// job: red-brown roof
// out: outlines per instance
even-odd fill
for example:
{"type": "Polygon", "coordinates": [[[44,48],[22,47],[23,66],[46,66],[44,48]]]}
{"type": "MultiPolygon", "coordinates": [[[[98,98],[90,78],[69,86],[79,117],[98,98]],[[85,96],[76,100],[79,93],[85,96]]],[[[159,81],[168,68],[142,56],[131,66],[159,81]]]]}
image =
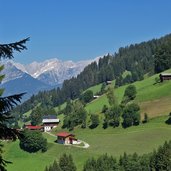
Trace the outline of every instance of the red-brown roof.
{"type": "Polygon", "coordinates": [[[25,129],[26,128],[34,130],[38,130],[42,128],[42,126],[38,126],[26,125],[25,129]]]}
{"type": "Polygon", "coordinates": [[[57,134],[58,137],[62,137],[75,136],[73,134],[65,132],[61,132],[57,134]]]}

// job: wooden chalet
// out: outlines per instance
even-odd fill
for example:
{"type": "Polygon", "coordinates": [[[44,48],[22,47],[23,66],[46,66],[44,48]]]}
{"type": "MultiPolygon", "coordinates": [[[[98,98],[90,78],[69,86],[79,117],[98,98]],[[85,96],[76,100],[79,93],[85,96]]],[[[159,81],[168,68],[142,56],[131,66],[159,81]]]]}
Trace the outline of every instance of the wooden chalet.
{"type": "Polygon", "coordinates": [[[78,144],[77,139],[76,139],[74,134],[69,133],[65,132],[61,132],[57,134],[57,142],[60,144],[66,144],[64,145],[71,144],[78,144]]]}
{"type": "Polygon", "coordinates": [[[54,115],[46,115],[48,116],[44,116],[42,121],[45,133],[46,132],[51,131],[51,129],[56,128],[54,127],[58,127],[57,126],[60,121],[61,120],[57,119],[58,118],[54,115]]]}
{"type": "Polygon", "coordinates": [[[163,82],[165,80],[171,80],[171,73],[162,73],[158,76],[160,77],[160,81],[163,82]]]}

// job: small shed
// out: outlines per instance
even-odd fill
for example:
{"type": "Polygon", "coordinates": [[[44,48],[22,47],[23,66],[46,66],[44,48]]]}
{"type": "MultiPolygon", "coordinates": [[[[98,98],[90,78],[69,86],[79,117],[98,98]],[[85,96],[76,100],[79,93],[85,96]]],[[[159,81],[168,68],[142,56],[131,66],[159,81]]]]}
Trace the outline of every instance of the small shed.
{"type": "Polygon", "coordinates": [[[165,80],[171,80],[171,73],[162,73],[158,76],[160,77],[160,81],[163,82],[165,80]]]}
{"type": "Polygon", "coordinates": [[[61,132],[57,134],[57,142],[60,144],[66,144],[64,145],[71,144],[77,144],[77,139],[76,139],[74,134],[69,133],[65,132],[61,132]]]}
{"type": "Polygon", "coordinates": [[[100,97],[99,95],[94,95],[93,98],[96,99],[100,97]]]}

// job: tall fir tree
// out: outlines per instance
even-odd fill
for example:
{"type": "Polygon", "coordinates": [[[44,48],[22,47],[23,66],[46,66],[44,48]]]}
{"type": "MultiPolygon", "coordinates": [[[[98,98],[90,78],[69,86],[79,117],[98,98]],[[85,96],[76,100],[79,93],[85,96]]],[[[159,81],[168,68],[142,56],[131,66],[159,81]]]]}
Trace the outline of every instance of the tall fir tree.
{"type": "MultiPolygon", "coordinates": [[[[2,95],[3,91],[1,89],[0,98],[0,139],[10,139],[15,140],[19,134],[17,130],[9,127],[9,121],[12,117],[12,115],[10,113],[14,106],[16,106],[21,99],[23,95],[23,93],[19,94],[11,95],[13,96],[2,97],[2,95]]],[[[16,51],[20,52],[25,49],[27,49],[25,45],[25,43],[30,39],[28,38],[27,38],[20,41],[14,43],[6,44],[0,44],[0,59],[12,59],[13,57],[13,52],[16,51]]],[[[6,171],[5,166],[6,168],[7,161],[3,159],[1,153],[0,154],[0,170],[2,171],[6,171]]],[[[2,74],[0,77],[0,83],[4,77],[2,74]]],[[[1,65],[0,70],[1,71],[2,71],[3,67],[1,65]]],[[[2,151],[1,148],[0,146],[0,151],[2,151]]]]}
{"type": "Polygon", "coordinates": [[[76,171],[76,167],[73,161],[73,159],[71,155],[68,155],[64,154],[60,157],[59,161],[59,165],[62,171],[76,171]]]}

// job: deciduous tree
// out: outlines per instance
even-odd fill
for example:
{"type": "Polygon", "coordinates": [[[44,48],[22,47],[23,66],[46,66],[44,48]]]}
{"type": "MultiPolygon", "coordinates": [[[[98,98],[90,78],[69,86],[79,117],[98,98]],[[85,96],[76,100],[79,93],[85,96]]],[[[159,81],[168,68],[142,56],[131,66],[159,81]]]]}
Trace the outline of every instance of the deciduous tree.
{"type": "Polygon", "coordinates": [[[118,127],[120,123],[120,119],[122,112],[122,110],[120,106],[114,105],[116,106],[114,106],[110,108],[105,112],[105,115],[104,126],[105,124],[113,127],[118,127]]]}
{"type": "Polygon", "coordinates": [[[43,152],[47,151],[47,140],[43,137],[41,132],[39,131],[24,130],[23,134],[22,132],[23,136],[21,137],[20,138],[20,145],[21,149],[22,149],[28,152],[36,152],[40,150],[43,152]]]}
{"type": "Polygon", "coordinates": [[[123,101],[122,99],[122,104],[126,104],[130,101],[135,99],[137,93],[135,85],[128,85],[130,86],[126,87],[124,94],[123,101]]]}
{"type": "Polygon", "coordinates": [[[84,103],[88,103],[93,100],[93,91],[91,90],[87,90],[86,92],[81,95],[81,99],[84,103]]]}
{"type": "Polygon", "coordinates": [[[100,121],[99,120],[99,116],[96,114],[92,114],[90,118],[91,122],[90,128],[92,129],[97,127],[99,125],[100,121]]]}
{"type": "Polygon", "coordinates": [[[114,94],[114,88],[110,86],[109,86],[107,90],[106,96],[107,94],[108,101],[110,105],[110,106],[114,106],[117,102],[114,94]]]}
{"type": "Polygon", "coordinates": [[[133,103],[128,105],[124,108],[122,117],[123,119],[123,124],[122,122],[123,127],[128,127],[134,125],[138,125],[140,122],[140,108],[138,104],[133,103]]]}

